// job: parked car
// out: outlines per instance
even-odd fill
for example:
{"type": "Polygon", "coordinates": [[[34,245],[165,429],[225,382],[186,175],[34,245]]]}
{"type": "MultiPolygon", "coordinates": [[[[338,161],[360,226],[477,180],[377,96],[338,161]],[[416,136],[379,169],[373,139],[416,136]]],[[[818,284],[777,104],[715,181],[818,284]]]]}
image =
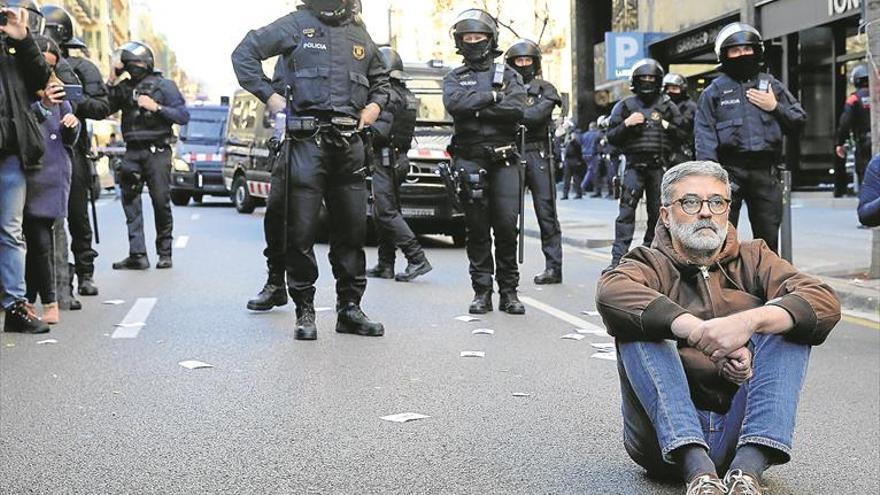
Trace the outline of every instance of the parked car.
{"type": "Polygon", "coordinates": [[[230,193],[223,181],[222,168],[224,161],[224,145],[229,108],[225,105],[197,105],[187,106],[191,116],[188,124],[181,126],[174,152],[171,185],[171,201],[178,206],[186,206],[192,198],[196,203],[201,202],[204,195],[219,196],[226,196],[230,193]]]}

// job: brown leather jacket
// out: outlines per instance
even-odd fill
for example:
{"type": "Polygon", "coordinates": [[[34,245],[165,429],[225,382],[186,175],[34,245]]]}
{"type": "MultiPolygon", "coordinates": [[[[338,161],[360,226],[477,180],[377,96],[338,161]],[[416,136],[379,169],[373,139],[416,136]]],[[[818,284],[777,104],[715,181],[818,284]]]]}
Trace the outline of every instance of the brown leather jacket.
{"type": "MultiPolygon", "coordinates": [[[[774,305],[785,309],[792,317],[795,326],[784,336],[789,340],[806,345],[818,345],[823,343],[840,318],[840,303],[833,290],[818,279],[804,274],[770,250],[762,239],[740,243],[732,225],[717,263],[707,267],[701,267],[688,263],[673,247],[669,231],[662,223],[658,223],[652,248],[638,247],[625,256],[618,267],[601,277],[598,286],[596,303],[609,334],[622,341],[653,341],[675,338],[671,331],[671,323],[686,312],[705,320],[726,316],[765,305],[774,305]]],[[[725,410],[725,399],[732,389],[718,378],[713,364],[696,349],[688,348],[680,342],[680,353],[691,383],[694,376],[704,378],[703,391],[726,389],[718,403],[719,398],[697,397],[700,384],[690,383],[695,402],[704,409],[725,410]]]]}

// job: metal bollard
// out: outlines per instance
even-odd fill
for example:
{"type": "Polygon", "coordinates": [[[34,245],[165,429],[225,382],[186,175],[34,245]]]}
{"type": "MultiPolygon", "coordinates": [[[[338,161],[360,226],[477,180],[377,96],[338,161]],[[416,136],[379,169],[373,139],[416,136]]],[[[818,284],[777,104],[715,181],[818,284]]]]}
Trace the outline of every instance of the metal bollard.
{"type": "Polygon", "coordinates": [[[780,237],[780,249],[781,257],[791,263],[793,263],[792,248],[792,223],[791,200],[791,189],[792,185],[791,174],[790,170],[782,170],[783,203],[782,219],[780,237]]]}

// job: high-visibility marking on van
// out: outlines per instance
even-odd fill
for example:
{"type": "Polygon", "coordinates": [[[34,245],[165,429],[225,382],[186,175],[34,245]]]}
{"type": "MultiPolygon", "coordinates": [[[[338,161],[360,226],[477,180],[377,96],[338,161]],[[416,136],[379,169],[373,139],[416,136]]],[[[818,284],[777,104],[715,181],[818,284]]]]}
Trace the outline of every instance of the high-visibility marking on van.
{"type": "Polygon", "coordinates": [[[252,181],[247,182],[249,194],[254,197],[267,198],[270,193],[271,187],[269,183],[264,182],[252,181]]]}

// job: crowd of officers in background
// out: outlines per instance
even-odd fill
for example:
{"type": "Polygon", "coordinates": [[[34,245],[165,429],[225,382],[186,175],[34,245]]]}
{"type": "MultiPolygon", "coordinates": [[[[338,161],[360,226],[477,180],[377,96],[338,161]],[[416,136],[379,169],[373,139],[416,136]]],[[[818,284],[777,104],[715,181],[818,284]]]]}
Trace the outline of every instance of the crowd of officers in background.
{"type": "Polygon", "coordinates": [[[96,186],[95,161],[86,119],[101,120],[120,111],[126,150],[118,174],[130,245],[129,256],[113,265],[113,269],[149,269],[141,203],[142,188],[147,183],[156,220],[158,261],[155,268],[171,269],[172,216],[170,202],[171,145],[176,138],[172,126],[187,124],[189,117],[184,100],[176,85],[156,71],[152,49],[140,42],[127,42],[112,54],[111,77],[105,82],[98,68],[88,58],[88,46],[75,35],[75,20],[63,7],[52,5],[39,6],[34,0],[0,0],[2,36],[3,92],[2,172],[4,177],[0,205],[0,243],[2,304],[6,314],[4,332],[47,333],[51,324],[59,323],[59,296],[65,291],[71,311],[83,307],[74,294],[97,297],[99,290],[94,280],[97,236],[97,219],[94,202],[100,188],[96,186]],[[65,218],[70,235],[71,262],[67,286],[62,286],[54,250],[69,248],[55,245],[55,229],[64,229],[65,218]],[[43,315],[38,315],[34,305],[40,300],[43,315]]]}

